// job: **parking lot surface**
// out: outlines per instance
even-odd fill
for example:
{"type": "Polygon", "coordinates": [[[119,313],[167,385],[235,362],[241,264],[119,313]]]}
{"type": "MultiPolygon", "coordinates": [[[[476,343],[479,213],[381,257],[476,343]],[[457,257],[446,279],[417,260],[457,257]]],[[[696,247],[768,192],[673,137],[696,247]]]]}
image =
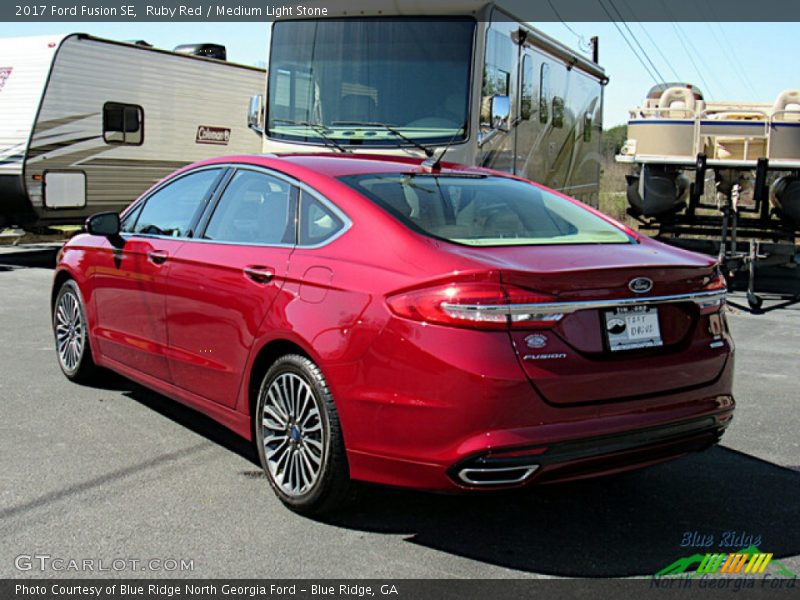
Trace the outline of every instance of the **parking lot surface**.
{"type": "MultiPolygon", "coordinates": [[[[800,304],[754,316],[734,307],[729,317],[737,345],[735,393],[739,409],[720,447],[643,471],[608,478],[512,493],[442,496],[381,488],[366,488],[358,507],[317,521],[287,511],[270,492],[250,445],[198,413],[122,379],[110,378],[104,387],[84,387],[67,382],[57,366],[49,322],[49,297],[52,271],[28,260],[0,269],[0,573],[4,577],[87,577],[108,574],[89,571],[19,569],[19,555],[44,555],[67,560],[126,561],[126,569],[112,575],[140,577],[399,578],[588,576],[593,577],[651,575],[682,556],[704,551],[703,547],[680,547],[688,532],[715,538],[715,550],[724,538],[754,541],[795,573],[800,573],[800,391],[800,304]],[[166,571],[147,561],[191,560],[191,568],[166,571]]],[[[741,294],[733,302],[746,306],[741,294]]]]}

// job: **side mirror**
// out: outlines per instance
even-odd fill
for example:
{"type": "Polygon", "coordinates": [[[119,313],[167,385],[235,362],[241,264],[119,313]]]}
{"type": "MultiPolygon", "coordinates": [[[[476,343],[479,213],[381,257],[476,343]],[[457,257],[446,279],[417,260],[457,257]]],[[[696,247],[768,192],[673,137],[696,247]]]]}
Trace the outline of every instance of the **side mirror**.
{"type": "Polygon", "coordinates": [[[86,231],[91,235],[95,235],[109,237],[117,236],[120,232],[120,223],[119,214],[114,212],[104,212],[92,215],[85,221],[86,231]]]}
{"type": "Polygon", "coordinates": [[[251,97],[248,114],[248,127],[260,135],[264,133],[264,127],[263,118],[264,114],[263,109],[263,95],[255,95],[251,97]]]}
{"type": "Polygon", "coordinates": [[[496,95],[491,98],[491,103],[490,107],[492,127],[502,131],[508,131],[508,121],[510,114],[510,99],[508,96],[496,95]]]}

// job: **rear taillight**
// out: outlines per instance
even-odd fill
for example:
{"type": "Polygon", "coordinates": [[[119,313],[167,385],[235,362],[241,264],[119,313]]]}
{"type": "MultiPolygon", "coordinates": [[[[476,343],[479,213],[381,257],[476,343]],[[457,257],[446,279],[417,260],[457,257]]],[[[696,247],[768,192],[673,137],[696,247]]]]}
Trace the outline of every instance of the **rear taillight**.
{"type": "Polygon", "coordinates": [[[392,312],[401,317],[425,323],[472,328],[497,330],[551,327],[565,315],[548,311],[537,312],[537,305],[553,302],[554,297],[494,282],[469,282],[465,283],[453,283],[399,293],[388,297],[387,302],[392,312]]]}
{"type": "Polygon", "coordinates": [[[724,294],[727,290],[726,281],[721,272],[718,271],[710,277],[708,282],[704,286],[703,291],[710,292],[724,292],[722,294],[709,298],[709,300],[697,302],[701,314],[711,314],[720,311],[725,306],[725,298],[724,294]]]}

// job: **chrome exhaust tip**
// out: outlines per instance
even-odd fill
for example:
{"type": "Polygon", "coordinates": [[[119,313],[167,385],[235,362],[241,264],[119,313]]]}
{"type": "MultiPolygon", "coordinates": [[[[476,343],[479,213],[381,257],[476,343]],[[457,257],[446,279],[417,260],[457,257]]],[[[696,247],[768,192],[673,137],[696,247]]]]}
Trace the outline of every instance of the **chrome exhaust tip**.
{"type": "Polygon", "coordinates": [[[523,483],[531,477],[538,469],[540,465],[536,464],[530,464],[528,465],[519,465],[508,467],[483,467],[479,468],[471,467],[462,468],[457,474],[458,478],[464,483],[473,486],[514,485],[523,483]]]}

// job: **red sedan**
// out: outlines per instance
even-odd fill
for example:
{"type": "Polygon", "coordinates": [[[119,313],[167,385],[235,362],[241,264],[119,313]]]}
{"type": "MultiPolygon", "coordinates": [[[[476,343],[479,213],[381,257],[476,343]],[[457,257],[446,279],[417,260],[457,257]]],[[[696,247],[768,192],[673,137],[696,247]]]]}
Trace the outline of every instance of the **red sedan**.
{"type": "Polygon", "coordinates": [[[531,182],[483,169],[425,163],[412,159],[345,154],[226,157],[194,164],[161,181],[121,214],[98,214],[87,220],[87,232],[70,240],[60,254],[52,294],[53,322],[59,363],[67,378],[86,381],[105,367],[204,412],[255,443],[268,479],[281,501],[299,512],[320,512],[342,504],[356,480],[439,491],[478,490],[575,479],[646,466],[715,444],[732,418],[733,346],[724,317],[725,284],[713,260],[650,240],[578,202],[531,182]]]}

